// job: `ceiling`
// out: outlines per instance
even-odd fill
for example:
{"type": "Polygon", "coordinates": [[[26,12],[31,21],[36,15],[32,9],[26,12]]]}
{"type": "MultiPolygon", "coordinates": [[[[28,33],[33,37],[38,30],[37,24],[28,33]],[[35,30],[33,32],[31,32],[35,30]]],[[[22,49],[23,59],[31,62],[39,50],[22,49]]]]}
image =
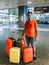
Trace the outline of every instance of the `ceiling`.
{"type": "Polygon", "coordinates": [[[0,0],[0,9],[12,8],[25,5],[26,6],[35,6],[33,7],[38,6],[49,6],[49,0],[0,0]],[[28,1],[33,2],[31,3],[27,3],[28,1]]]}

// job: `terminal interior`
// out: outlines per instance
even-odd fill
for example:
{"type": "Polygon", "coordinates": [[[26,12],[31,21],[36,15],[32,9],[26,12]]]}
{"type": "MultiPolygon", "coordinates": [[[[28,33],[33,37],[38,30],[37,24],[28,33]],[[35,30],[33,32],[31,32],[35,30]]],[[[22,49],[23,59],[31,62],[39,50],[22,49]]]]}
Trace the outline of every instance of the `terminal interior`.
{"type": "MultiPolygon", "coordinates": [[[[49,65],[49,0],[0,0],[0,65],[17,65],[14,63],[10,63],[9,58],[7,58],[5,50],[6,40],[8,37],[12,37],[16,39],[17,40],[20,36],[24,28],[24,24],[27,19],[27,12],[30,11],[32,12],[32,18],[36,20],[38,24],[38,39],[39,40],[35,41],[36,45],[36,50],[37,60],[36,61],[32,61],[32,62],[25,64],[28,65],[49,65]]],[[[22,60],[20,63],[20,65],[25,65],[22,60]]]]}

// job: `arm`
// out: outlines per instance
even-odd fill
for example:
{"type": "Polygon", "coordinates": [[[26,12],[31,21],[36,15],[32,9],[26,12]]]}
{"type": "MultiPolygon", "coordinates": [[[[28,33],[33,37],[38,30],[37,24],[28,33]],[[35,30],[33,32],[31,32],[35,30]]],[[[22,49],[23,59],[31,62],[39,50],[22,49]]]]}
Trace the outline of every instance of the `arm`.
{"type": "Polygon", "coordinates": [[[37,41],[38,37],[38,35],[37,37],[38,31],[38,25],[36,21],[35,30],[35,34],[36,36],[35,35],[37,41]]]}
{"type": "Polygon", "coordinates": [[[37,38],[38,31],[36,26],[35,33],[36,31],[36,36],[37,38]]]}

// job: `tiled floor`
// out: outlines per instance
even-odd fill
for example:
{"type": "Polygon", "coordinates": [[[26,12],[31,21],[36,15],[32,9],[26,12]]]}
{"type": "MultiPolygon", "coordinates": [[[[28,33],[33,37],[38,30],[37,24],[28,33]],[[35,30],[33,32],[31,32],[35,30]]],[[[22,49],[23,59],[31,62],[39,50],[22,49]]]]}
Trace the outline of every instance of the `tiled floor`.
{"type": "MultiPolygon", "coordinates": [[[[37,56],[37,60],[36,61],[32,61],[31,63],[24,64],[22,60],[20,64],[21,65],[49,65],[49,32],[47,31],[48,32],[42,31],[44,32],[40,31],[38,33],[38,41],[36,41],[36,49],[37,53],[36,51],[37,56]]],[[[10,63],[10,62],[6,55],[5,50],[5,40],[8,36],[9,32],[8,33],[4,31],[1,31],[0,34],[0,65],[16,65],[18,64],[10,63]]]]}

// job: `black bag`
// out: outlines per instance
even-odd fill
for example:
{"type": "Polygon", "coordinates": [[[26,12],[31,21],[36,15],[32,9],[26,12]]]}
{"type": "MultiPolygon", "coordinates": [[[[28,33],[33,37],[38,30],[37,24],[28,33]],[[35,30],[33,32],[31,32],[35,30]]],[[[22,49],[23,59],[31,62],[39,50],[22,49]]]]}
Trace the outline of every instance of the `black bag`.
{"type": "Polygon", "coordinates": [[[8,38],[11,39],[13,42],[13,47],[16,47],[16,40],[14,38],[10,37],[8,38]]]}
{"type": "Polygon", "coordinates": [[[20,49],[20,41],[18,37],[18,40],[13,39],[15,38],[10,37],[10,38],[13,42],[13,47],[19,47],[20,49]]]}
{"type": "Polygon", "coordinates": [[[19,38],[16,42],[16,47],[19,47],[20,49],[20,42],[19,38]]]}

